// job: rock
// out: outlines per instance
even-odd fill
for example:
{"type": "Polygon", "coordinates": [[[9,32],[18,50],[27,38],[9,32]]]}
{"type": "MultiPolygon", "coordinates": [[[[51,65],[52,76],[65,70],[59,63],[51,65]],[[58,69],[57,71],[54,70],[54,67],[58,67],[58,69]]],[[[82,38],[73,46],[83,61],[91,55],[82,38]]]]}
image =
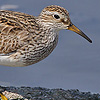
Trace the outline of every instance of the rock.
{"type": "Polygon", "coordinates": [[[33,87],[35,88],[29,87],[23,87],[25,86],[21,87],[4,87],[0,86],[0,91],[10,100],[100,100],[100,94],[92,94],[89,92],[80,92],[79,90],[75,89],[70,90],[58,89],[50,89],[39,87],[33,87]]]}

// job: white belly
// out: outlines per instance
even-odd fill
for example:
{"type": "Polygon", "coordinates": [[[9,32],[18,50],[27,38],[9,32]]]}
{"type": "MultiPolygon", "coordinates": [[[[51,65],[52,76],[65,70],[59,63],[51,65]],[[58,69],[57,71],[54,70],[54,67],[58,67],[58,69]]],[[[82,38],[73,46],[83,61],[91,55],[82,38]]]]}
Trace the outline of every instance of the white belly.
{"type": "Polygon", "coordinates": [[[6,66],[17,67],[21,67],[26,66],[20,61],[22,60],[15,60],[12,58],[8,56],[0,56],[0,65],[6,66]]]}

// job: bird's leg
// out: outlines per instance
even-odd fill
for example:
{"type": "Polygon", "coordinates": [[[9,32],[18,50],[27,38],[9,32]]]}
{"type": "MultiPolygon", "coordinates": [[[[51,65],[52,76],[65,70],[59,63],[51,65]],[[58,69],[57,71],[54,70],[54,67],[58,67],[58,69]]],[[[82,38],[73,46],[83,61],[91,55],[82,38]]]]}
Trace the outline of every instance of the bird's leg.
{"type": "Polygon", "coordinates": [[[2,94],[4,93],[0,92],[0,97],[1,95],[2,100],[9,100],[2,94]]]}

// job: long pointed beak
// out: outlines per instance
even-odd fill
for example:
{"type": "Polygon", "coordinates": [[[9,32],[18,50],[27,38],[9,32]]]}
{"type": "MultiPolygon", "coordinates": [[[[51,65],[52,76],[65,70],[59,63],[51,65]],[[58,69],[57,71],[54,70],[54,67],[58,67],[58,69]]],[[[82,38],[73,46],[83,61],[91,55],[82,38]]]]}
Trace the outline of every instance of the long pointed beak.
{"type": "Polygon", "coordinates": [[[68,31],[69,30],[73,31],[80,35],[91,43],[92,43],[92,40],[87,36],[79,29],[74,25],[72,24],[68,27],[68,31]]]}

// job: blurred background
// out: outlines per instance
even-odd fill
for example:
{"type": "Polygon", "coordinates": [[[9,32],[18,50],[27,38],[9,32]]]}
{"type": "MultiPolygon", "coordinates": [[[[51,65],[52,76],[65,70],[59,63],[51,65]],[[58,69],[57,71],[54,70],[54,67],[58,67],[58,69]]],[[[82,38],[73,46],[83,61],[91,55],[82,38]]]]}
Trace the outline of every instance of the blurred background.
{"type": "Polygon", "coordinates": [[[60,31],[58,44],[54,51],[45,59],[36,64],[26,67],[10,67],[0,66],[0,85],[5,86],[27,86],[36,87],[38,86],[48,88],[53,88],[74,89],[78,89],[81,91],[90,91],[93,93],[99,93],[100,91],[100,0],[49,0],[0,0],[0,9],[17,11],[19,12],[23,12],[31,15],[38,16],[44,7],[48,6],[49,5],[58,5],[63,7],[69,11],[72,22],[86,34],[93,40],[93,43],[91,44],[87,41],[75,33],[71,31],[65,30],[60,31]]]}

